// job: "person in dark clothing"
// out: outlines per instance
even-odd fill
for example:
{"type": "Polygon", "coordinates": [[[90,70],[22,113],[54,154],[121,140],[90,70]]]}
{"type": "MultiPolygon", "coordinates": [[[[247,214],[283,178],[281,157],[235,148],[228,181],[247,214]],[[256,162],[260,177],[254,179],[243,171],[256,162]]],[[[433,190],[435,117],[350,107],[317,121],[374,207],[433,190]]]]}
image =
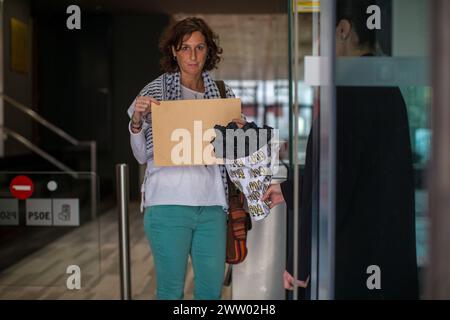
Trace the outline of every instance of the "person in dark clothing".
{"type": "MultiPolygon", "coordinates": [[[[416,251],[414,200],[414,186],[412,156],[406,107],[400,90],[395,87],[336,87],[337,125],[336,201],[335,240],[335,290],[334,295],[336,299],[419,299],[416,251]],[[368,280],[372,273],[370,266],[379,267],[381,288],[369,289],[368,280]]],[[[341,56],[372,56],[375,49],[375,33],[365,27],[366,8],[375,1],[347,0],[337,0],[336,55],[341,56]]],[[[312,149],[313,134],[309,134],[304,175],[301,179],[300,200],[299,279],[304,280],[310,275],[313,182],[312,169],[314,163],[318,164],[318,159],[312,159],[319,154],[312,149]]],[[[280,186],[274,186],[263,196],[275,205],[282,201],[282,193],[288,198],[292,190],[292,183],[287,183],[280,186]]],[[[309,291],[300,288],[300,297],[309,298],[309,291]]],[[[294,280],[285,276],[285,283],[294,280]]]]}

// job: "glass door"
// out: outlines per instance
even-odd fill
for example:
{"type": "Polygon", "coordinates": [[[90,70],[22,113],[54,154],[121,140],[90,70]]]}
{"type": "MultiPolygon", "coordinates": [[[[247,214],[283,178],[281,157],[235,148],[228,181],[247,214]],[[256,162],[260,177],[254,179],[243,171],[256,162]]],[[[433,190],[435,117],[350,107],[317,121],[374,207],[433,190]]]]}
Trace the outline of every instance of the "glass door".
{"type": "Polygon", "coordinates": [[[429,2],[425,0],[404,1],[400,0],[366,1],[362,0],[323,0],[319,2],[292,1],[291,6],[291,58],[292,109],[291,154],[294,173],[294,228],[294,240],[292,244],[296,275],[299,280],[310,277],[309,287],[296,292],[298,298],[325,299],[414,299],[422,297],[424,292],[423,277],[427,264],[427,207],[428,191],[424,181],[429,161],[431,132],[430,119],[431,90],[429,80],[429,2]],[[305,121],[301,96],[312,91],[312,102],[309,121],[305,121]],[[304,122],[312,124],[306,135],[299,130],[304,122]]]}

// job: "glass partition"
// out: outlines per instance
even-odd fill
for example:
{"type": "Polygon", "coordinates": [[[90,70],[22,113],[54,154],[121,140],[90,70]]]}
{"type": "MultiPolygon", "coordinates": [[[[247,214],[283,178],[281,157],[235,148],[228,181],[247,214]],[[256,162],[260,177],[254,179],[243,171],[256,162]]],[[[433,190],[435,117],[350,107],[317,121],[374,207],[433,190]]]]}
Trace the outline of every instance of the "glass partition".
{"type": "Polygon", "coordinates": [[[35,293],[37,298],[84,298],[88,296],[88,292],[92,294],[100,278],[101,263],[100,246],[100,223],[97,217],[97,193],[92,189],[98,187],[97,175],[91,173],[35,172],[0,172],[0,285],[2,298],[33,298],[35,293]]]}
{"type": "Polygon", "coordinates": [[[292,221],[298,232],[292,244],[297,265],[298,279],[305,280],[309,275],[311,282],[307,289],[299,289],[298,294],[300,299],[365,299],[418,298],[424,295],[423,277],[428,255],[427,243],[428,221],[427,215],[428,191],[425,181],[430,155],[431,126],[430,121],[431,92],[429,70],[430,59],[429,0],[382,0],[378,1],[350,0],[309,1],[291,0],[290,33],[292,107],[291,111],[292,131],[290,138],[292,163],[297,165],[298,181],[294,183],[293,215],[298,221],[292,221]],[[312,92],[311,106],[302,106],[301,97],[312,92]]]}

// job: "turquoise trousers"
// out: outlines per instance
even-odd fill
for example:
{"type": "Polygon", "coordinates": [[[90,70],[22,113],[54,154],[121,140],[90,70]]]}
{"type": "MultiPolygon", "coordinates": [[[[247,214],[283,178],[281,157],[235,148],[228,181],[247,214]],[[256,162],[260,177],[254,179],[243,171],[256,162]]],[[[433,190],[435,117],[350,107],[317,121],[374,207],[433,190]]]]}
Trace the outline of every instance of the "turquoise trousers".
{"type": "Polygon", "coordinates": [[[164,300],[183,299],[186,269],[189,255],[191,256],[194,274],[194,299],[202,299],[215,300],[220,299],[224,277],[226,248],[226,216],[221,206],[190,206],[168,205],[157,205],[145,208],[144,225],[145,232],[150,244],[156,270],[157,292],[157,299],[164,300]]]}

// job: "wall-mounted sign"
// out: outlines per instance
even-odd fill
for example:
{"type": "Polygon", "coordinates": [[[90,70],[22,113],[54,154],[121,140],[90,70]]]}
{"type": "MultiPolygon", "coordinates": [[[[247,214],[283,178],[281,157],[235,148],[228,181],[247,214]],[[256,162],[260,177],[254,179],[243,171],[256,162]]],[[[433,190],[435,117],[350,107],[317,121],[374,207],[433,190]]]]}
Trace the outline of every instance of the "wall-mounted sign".
{"type": "Polygon", "coordinates": [[[14,197],[21,200],[25,200],[29,198],[33,194],[34,190],[34,183],[29,177],[21,175],[22,176],[17,176],[11,181],[10,186],[10,191],[13,197],[14,197]]]}
{"type": "Polygon", "coordinates": [[[53,199],[53,226],[79,226],[79,199],[53,199]]]}
{"type": "Polygon", "coordinates": [[[295,13],[295,3],[297,3],[297,12],[300,13],[307,13],[320,12],[320,1],[313,1],[297,0],[293,0],[293,9],[295,13]]]}
{"type": "Polygon", "coordinates": [[[19,203],[17,199],[0,199],[0,225],[3,226],[15,226],[19,225],[19,203]]]}
{"type": "Polygon", "coordinates": [[[30,199],[26,200],[26,226],[80,226],[79,203],[79,199],[72,198],[70,199],[30,199]]]}
{"type": "Polygon", "coordinates": [[[28,25],[15,18],[11,18],[10,27],[11,32],[10,36],[11,40],[11,70],[16,72],[25,73],[29,73],[29,29],[28,25]]]}
{"type": "Polygon", "coordinates": [[[52,199],[27,199],[26,202],[26,226],[51,226],[53,222],[52,215],[52,199]]]}

